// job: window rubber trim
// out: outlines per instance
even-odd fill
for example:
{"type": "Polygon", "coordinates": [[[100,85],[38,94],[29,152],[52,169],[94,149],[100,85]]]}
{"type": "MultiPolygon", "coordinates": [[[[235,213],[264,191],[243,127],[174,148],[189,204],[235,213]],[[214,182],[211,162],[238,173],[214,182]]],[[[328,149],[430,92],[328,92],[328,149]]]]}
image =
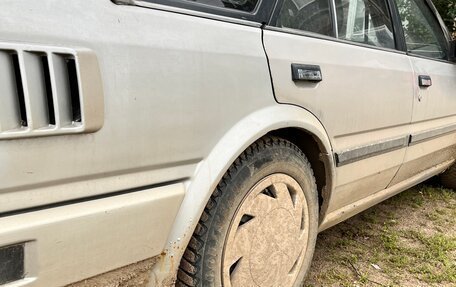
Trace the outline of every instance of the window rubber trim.
{"type": "MultiPolygon", "coordinates": [[[[332,35],[323,35],[321,36],[335,38],[335,35],[337,35],[337,29],[335,17],[336,17],[335,12],[334,0],[325,0],[328,1],[328,6],[330,18],[332,35]]],[[[267,20],[268,27],[273,27],[279,29],[283,29],[282,27],[278,27],[272,24],[276,22],[279,15],[284,2],[284,0],[278,0],[268,21],[267,20]]],[[[305,30],[292,29],[295,30],[306,32],[305,30]]]]}
{"type": "Polygon", "coordinates": [[[402,24],[402,20],[401,20],[397,4],[395,0],[385,0],[387,1],[387,5],[389,9],[393,26],[393,33],[395,41],[396,49],[403,52],[407,53],[407,48],[406,43],[405,36],[402,24]]]}
{"type": "Polygon", "coordinates": [[[391,48],[387,48],[366,44],[340,39],[330,36],[323,35],[315,33],[303,31],[302,30],[287,28],[283,28],[272,26],[266,26],[262,29],[266,30],[289,34],[316,39],[328,41],[343,44],[364,48],[376,50],[386,52],[398,54],[407,55],[405,51],[400,50],[391,48]]]}
{"type": "Polygon", "coordinates": [[[259,0],[256,8],[251,12],[247,12],[239,10],[227,8],[213,6],[205,4],[184,0],[131,0],[127,1],[123,0],[110,0],[114,3],[120,5],[125,5],[142,6],[141,2],[172,7],[204,13],[220,16],[255,22],[262,24],[267,23],[274,8],[276,1],[263,0],[259,0]]]}

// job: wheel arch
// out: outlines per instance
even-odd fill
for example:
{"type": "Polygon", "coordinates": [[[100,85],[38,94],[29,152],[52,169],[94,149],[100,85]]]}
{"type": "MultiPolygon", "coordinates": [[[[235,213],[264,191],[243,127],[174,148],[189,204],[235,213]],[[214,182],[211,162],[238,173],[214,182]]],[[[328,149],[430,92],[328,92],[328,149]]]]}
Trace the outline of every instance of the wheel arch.
{"type": "Polygon", "coordinates": [[[319,196],[320,216],[320,221],[324,216],[329,201],[334,175],[331,166],[333,164],[331,151],[327,151],[321,140],[313,134],[306,130],[294,127],[283,128],[269,132],[268,134],[288,140],[297,146],[305,154],[311,165],[316,181],[319,196]]]}
{"type": "Polygon", "coordinates": [[[253,143],[265,135],[272,135],[281,137],[294,143],[305,153],[315,171],[320,194],[321,203],[320,218],[324,216],[334,183],[335,167],[331,144],[325,129],[317,118],[311,113],[304,109],[291,105],[281,104],[264,108],[253,113],[242,119],[235,125],[221,138],[208,155],[199,165],[194,175],[186,184],[186,194],[175,220],[166,245],[159,262],[154,266],[151,281],[156,286],[168,286],[169,282],[173,282],[176,275],[180,260],[187,246],[202,213],[212,193],[223,176],[237,157],[253,143]]]}

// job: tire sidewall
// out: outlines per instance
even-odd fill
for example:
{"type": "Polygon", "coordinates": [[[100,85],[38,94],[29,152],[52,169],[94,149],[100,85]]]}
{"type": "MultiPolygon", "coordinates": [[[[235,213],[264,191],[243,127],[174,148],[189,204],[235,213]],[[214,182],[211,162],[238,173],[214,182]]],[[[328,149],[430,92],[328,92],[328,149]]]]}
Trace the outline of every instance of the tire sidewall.
{"type": "Polygon", "coordinates": [[[222,187],[222,194],[218,200],[217,206],[211,213],[212,219],[208,228],[208,234],[205,245],[202,266],[202,286],[222,286],[222,264],[223,252],[227,235],[232,221],[240,205],[251,189],[262,179],[274,173],[282,173],[290,176],[296,180],[303,190],[308,205],[309,215],[309,236],[304,261],[296,282],[295,286],[300,286],[301,282],[304,278],[310,266],[315,247],[316,237],[318,230],[318,196],[314,176],[306,158],[296,147],[287,142],[288,146],[273,146],[263,149],[258,150],[251,155],[241,166],[229,175],[229,179],[226,185],[222,187]]]}

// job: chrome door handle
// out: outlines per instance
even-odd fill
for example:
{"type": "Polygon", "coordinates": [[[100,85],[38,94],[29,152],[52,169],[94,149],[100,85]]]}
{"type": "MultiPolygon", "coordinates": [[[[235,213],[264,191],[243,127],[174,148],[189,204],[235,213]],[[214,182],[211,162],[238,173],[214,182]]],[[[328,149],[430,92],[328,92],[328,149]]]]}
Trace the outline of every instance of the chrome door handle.
{"type": "Polygon", "coordinates": [[[291,63],[292,73],[292,80],[295,81],[301,81],[318,82],[322,81],[322,73],[319,65],[314,65],[292,64],[291,63]]]}
{"type": "Polygon", "coordinates": [[[419,83],[419,86],[422,87],[428,87],[432,86],[432,80],[430,76],[426,75],[419,75],[418,79],[419,83]]]}

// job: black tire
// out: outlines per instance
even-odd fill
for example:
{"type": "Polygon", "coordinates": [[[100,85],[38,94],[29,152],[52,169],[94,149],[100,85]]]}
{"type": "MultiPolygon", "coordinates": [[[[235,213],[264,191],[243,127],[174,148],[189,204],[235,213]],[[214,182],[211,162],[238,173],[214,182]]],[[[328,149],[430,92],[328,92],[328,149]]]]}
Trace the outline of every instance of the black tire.
{"type": "Polygon", "coordinates": [[[440,175],[440,182],[442,185],[443,186],[450,189],[456,190],[456,165],[452,165],[450,168],[440,175]]]}
{"type": "Polygon", "coordinates": [[[318,230],[318,214],[319,210],[317,189],[312,169],[306,157],[300,149],[289,141],[274,137],[263,137],[248,148],[235,161],[223,177],[207,204],[181,261],[176,284],[179,287],[194,287],[223,286],[222,279],[222,255],[228,230],[236,211],[251,188],[264,177],[274,173],[286,174],[294,179],[300,186],[304,192],[309,215],[309,227],[307,245],[305,249],[303,261],[296,282],[293,286],[299,286],[304,279],[310,266],[315,247],[318,230]]]}

